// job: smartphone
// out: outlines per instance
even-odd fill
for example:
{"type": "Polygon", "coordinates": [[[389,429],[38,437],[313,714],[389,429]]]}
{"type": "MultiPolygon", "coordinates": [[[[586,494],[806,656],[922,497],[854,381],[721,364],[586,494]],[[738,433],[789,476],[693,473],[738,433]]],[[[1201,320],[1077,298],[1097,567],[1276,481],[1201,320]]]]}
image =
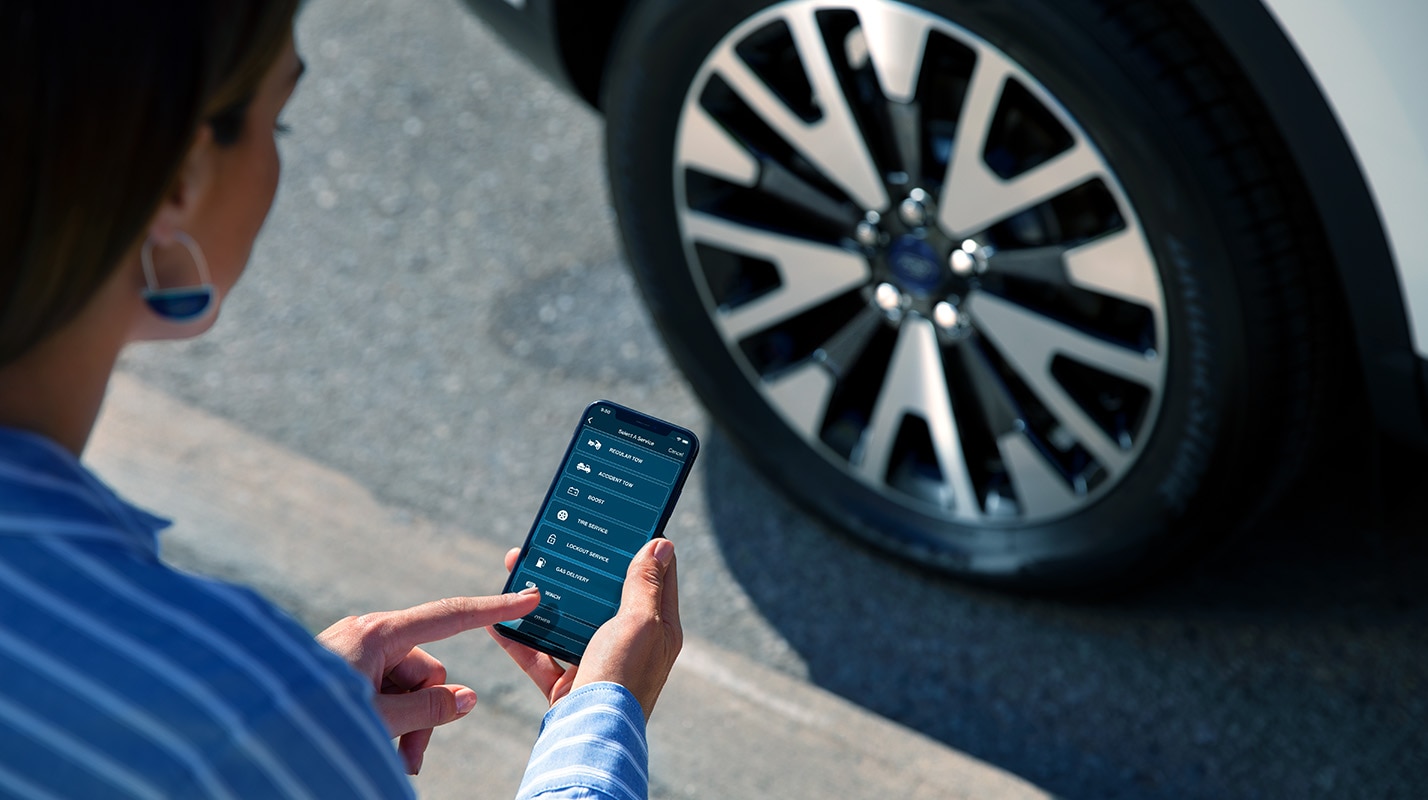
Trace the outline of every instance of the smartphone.
{"type": "Polygon", "coordinates": [[[617,612],[626,572],[634,554],[651,539],[661,536],[699,449],[697,437],[687,429],[602,399],[586,407],[503,591],[511,592],[534,586],[541,590],[541,602],[537,609],[521,619],[495,625],[496,632],[570,663],[578,664],[595,630],[617,612]]]}

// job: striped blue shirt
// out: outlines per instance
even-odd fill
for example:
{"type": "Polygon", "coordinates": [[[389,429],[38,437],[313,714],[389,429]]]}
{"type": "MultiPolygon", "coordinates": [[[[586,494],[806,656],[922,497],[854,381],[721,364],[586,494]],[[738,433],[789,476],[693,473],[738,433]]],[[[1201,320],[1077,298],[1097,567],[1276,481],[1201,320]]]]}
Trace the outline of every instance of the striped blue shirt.
{"type": "MultiPolygon", "coordinates": [[[[204,797],[385,798],[413,796],[364,678],[320,645],[287,614],[247,589],[173,570],[158,560],[157,533],[169,523],[125,503],[66,451],[39,436],[0,428],[0,669],[6,677],[0,688],[0,797],[204,797]]],[[[548,714],[521,792],[522,797],[645,797],[647,787],[643,715],[629,691],[613,684],[597,684],[573,693],[548,714]]]]}
{"type": "Polygon", "coordinates": [[[581,687],[556,704],[546,715],[518,794],[518,800],[533,798],[616,798],[620,800],[644,800],[648,793],[647,753],[645,721],[640,704],[626,688],[614,683],[596,683],[581,687]]]}
{"type": "Polygon", "coordinates": [[[337,656],[324,649],[290,617],[249,590],[172,570],[157,559],[157,532],[169,523],[124,503],[59,446],[32,434],[0,430],[0,671],[7,676],[0,691],[0,795],[22,797],[348,797],[383,798],[413,796],[384,726],[372,707],[370,685],[337,656]]]}

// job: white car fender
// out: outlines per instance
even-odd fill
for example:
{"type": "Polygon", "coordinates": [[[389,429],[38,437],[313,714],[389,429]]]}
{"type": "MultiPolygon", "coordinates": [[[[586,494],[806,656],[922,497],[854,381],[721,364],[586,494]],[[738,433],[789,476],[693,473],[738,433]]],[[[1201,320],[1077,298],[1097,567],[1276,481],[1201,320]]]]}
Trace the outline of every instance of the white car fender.
{"type": "Polygon", "coordinates": [[[1413,343],[1419,357],[1428,358],[1428,101],[1428,48],[1422,40],[1428,29],[1428,4],[1411,0],[1263,0],[1318,83],[1353,150],[1382,220],[1404,298],[1413,343]]]}

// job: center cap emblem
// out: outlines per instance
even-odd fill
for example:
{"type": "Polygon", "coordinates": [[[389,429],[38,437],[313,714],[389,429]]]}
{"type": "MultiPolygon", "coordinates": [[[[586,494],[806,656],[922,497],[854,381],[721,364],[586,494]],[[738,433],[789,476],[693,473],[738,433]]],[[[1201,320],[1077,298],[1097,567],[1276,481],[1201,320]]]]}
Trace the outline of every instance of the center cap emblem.
{"type": "Polygon", "coordinates": [[[934,250],[925,240],[911,236],[902,236],[889,247],[888,256],[889,265],[893,274],[906,289],[928,291],[934,288],[941,282],[942,270],[934,250]]]}

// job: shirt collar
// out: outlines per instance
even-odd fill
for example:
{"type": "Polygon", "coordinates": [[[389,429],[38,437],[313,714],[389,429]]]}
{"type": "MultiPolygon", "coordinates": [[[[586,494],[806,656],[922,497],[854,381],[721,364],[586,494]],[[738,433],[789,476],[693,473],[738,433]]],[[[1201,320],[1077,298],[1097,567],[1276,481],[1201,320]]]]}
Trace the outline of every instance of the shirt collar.
{"type": "Polygon", "coordinates": [[[60,536],[103,540],[126,546],[156,557],[158,552],[157,533],[172,523],[128,503],[87,469],[74,455],[49,439],[30,432],[0,427],[0,536],[60,536]]]}

